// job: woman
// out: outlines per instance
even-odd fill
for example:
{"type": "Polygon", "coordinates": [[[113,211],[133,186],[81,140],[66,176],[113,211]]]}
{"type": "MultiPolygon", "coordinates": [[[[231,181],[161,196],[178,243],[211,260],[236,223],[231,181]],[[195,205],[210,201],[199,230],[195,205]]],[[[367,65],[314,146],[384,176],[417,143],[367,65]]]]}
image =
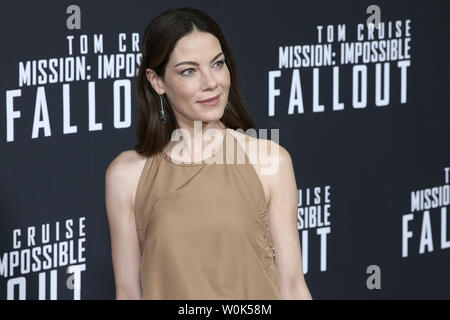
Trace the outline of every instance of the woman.
{"type": "Polygon", "coordinates": [[[165,11],[153,20],[145,31],[143,39],[143,54],[139,71],[137,90],[139,107],[138,142],[134,150],[124,151],[113,160],[106,171],[105,182],[106,209],[110,228],[112,253],[117,299],[312,299],[302,273],[300,245],[297,228],[297,189],[291,158],[285,149],[269,140],[264,141],[279,148],[279,153],[270,153],[269,162],[280,162],[275,174],[262,174],[263,162],[254,160],[254,154],[246,153],[252,143],[263,141],[232,129],[246,130],[253,127],[253,121],[244,108],[238,89],[235,62],[230,48],[216,22],[199,10],[188,8],[165,11]],[[245,152],[245,163],[222,164],[217,155],[228,158],[237,150],[245,152]],[[220,137],[206,144],[208,131],[220,137]],[[200,143],[191,137],[200,135],[200,143]],[[204,156],[208,149],[213,156],[204,156]]]}

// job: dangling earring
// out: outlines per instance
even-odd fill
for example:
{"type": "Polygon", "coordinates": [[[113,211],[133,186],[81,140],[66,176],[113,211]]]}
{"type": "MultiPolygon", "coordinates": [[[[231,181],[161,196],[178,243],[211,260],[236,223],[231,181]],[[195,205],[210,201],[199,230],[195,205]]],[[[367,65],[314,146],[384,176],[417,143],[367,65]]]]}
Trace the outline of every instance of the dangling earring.
{"type": "Polygon", "coordinates": [[[160,119],[161,123],[165,124],[166,123],[166,119],[164,115],[164,111],[163,106],[162,96],[160,95],[161,108],[160,112],[161,116],[160,114],[160,119]]]}
{"type": "Polygon", "coordinates": [[[230,108],[229,107],[229,102],[227,101],[225,108],[226,109],[230,108]]]}

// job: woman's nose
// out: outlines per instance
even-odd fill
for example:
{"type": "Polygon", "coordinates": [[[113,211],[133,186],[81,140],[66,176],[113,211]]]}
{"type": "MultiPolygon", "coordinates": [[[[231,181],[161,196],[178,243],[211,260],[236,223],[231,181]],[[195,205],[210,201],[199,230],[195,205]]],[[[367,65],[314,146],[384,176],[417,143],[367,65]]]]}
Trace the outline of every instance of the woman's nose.
{"type": "Polygon", "coordinates": [[[215,89],[217,86],[217,82],[214,75],[213,76],[212,72],[205,72],[202,76],[202,90],[215,89]]]}

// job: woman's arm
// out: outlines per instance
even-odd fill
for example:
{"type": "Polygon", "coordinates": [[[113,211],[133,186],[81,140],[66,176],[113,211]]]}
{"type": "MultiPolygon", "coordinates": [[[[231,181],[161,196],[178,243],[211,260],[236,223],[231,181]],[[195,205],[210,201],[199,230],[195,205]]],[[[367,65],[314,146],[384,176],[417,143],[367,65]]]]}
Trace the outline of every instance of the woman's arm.
{"type": "Polygon", "coordinates": [[[313,299],[304,278],[302,266],[301,250],[297,225],[297,214],[298,192],[291,158],[287,150],[277,144],[279,152],[275,152],[275,155],[271,154],[271,163],[279,163],[278,169],[272,174],[265,176],[268,181],[270,197],[268,214],[272,240],[275,251],[275,262],[277,269],[280,286],[281,295],[283,299],[313,299]],[[273,156],[279,156],[278,162],[274,161],[273,156]]]}
{"type": "Polygon", "coordinates": [[[125,153],[121,153],[108,167],[105,176],[105,196],[107,215],[110,230],[111,248],[116,290],[116,299],[128,299],[139,300],[142,296],[140,278],[140,261],[141,257],[136,227],[134,211],[133,190],[134,182],[130,173],[130,164],[127,163],[125,153]]]}

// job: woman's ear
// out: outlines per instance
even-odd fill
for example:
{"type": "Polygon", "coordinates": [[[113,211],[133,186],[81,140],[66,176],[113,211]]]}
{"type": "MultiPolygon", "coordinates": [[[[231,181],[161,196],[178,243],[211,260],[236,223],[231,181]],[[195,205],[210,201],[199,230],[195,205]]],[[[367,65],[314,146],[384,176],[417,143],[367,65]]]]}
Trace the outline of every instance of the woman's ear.
{"type": "Polygon", "coordinates": [[[164,85],[162,80],[155,72],[155,71],[149,68],[147,68],[146,71],[146,76],[149,82],[152,86],[155,91],[160,95],[163,95],[165,92],[164,85]]]}

